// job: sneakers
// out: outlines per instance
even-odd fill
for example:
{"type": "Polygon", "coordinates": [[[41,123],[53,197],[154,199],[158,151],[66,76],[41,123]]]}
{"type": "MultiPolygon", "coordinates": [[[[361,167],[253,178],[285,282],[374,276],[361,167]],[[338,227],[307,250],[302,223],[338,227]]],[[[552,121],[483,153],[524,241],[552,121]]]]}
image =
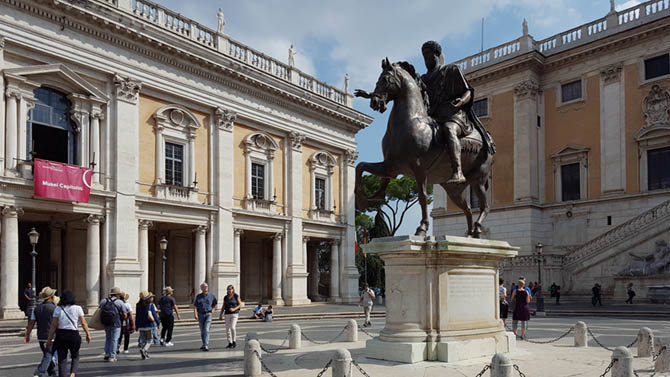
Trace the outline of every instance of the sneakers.
{"type": "Polygon", "coordinates": [[[204,345],[200,347],[201,348],[199,349],[204,351],[206,347],[204,345]]]}
{"type": "Polygon", "coordinates": [[[236,346],[237,346],[235,341],[233,341],[232,346],[232,348],[236,348],[236,346]]]}
{"type": "Polygon", "coordinates": [[[129,354],[129,350],[124,350],[123,353],[125,354],[129,354]]]}
{"type": "Polygon", "coordinates": [[[117,362],[117,359],[115,358],[110,358],[106,361],[111,362],[117,362]]]}
{"type": "Polygon", "coordinates": [[[165,346],[170,347],[174,346],[175,345],[171,342],[168,342],[164,344],[165,346]]]}
{"type": "Polygon", "coordinates": [[[109,361],[110,357],[110,356],[109,354],[105,354],[103,360],[105,361],[109,361]]]}
{"type": "Polygon", "coordinates": [[[160,344],[161,346],[165,346],[165,340],[164,339],[160,339],[160,344]]]}
{"type": "Polygon", "coordinates": [[[206,345],[203,349],[203,351],[208,352],[209,350],[209,349],[206,345]]]}
{"type": "Polygon", "coordinates": [[[232,349],[233,347],[233,343],[229,343],[226,347],[226,349],[232,349]]]}

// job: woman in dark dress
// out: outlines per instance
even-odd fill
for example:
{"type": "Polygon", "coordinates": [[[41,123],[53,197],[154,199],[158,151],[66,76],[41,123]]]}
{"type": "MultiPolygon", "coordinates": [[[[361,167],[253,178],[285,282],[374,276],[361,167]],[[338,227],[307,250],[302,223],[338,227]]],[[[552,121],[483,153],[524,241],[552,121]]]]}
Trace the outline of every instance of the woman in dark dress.
{"type": "Polygon", "coordinates": [[[526,339],[526,332],[530,315],[530,311],[528,305],[531,300],[531,295],[525,288],[525,280],[519,280],[517,285],[518,287],[512,294],[511,300],[515,301],[515,305],[513,313],[513,331],[518,339],[526,339]],[[517,328],[521,327],[521,333],[517,335],[517,328]]]}

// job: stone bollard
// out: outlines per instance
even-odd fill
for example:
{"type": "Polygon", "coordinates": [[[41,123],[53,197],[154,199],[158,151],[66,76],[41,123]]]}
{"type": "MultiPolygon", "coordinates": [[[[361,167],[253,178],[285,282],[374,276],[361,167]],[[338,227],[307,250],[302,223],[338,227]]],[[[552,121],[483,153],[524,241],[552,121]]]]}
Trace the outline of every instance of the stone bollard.
{"type": "Polygon", "coordinates": [[[653,333],[651,329],[647,327],[644,327],[639,330],[637,337],[637,357],[650,357],[654,352],[654,337],[653,333]]]}
{"type": "Polygon", "coordinates": [[[350,319],[348,322],[347,327],[347,341],[350,342],[357,342],[358,340],[358,325],[356,321],[354,319],[350,319]]]}
{"type": "Polygon", "coordinates": [[[332,366],[332,377],[352,377],[352,359],[350,353],[347,349],[339,349],[334,352],[332,366]]]}
{"type": "Polygon", "coordinates": [[[301,330],[298,324],[293,324],[291,327],[289,338],[289,349],[300,349],[301,347],[301,330]]]}
{"type": "Polygon", "coordinates": [[[631,352],[626,346],[620,346],[615,348],[612,354],[612,360],[616,360],[612,367],[611,372],[611,377],[633,377],[633,356],[631,352]]]}
{"type": "Polygon", "coordinates": [[[655,362],[654,367],[656,373],[670,372],[670,350],[667,349],[668,345],[667,344],[659,343],[658,351],[660,353],[655,362]],[[660,351],[663,347],[667,348],[662,351],[660,351]]]}
{"type": "Polygon", "coordinates": [[[491,365],[490,370],[491,368],[490,377],[513,377],[513,365],[510,359],[505,354],[499,353],[492,357],[491,365]]]}
{"type": "Polygon", "coordinates": [[[587,327],[586,323],[582,321],[578,321],[575,325],[573,330],[574,334],[574,347],[588,347],[587,332],[587,327]]]}
{"type": "Polygon", "coordinates": [[[251,340],[259,340],[258,334],[255,332],[248,332],[245,338],[246,343],[247,342],[251,340]]]}
{"type": "Polygon", "coordinates": [[[244,356],[244,377],[259,377],[262,373],[261,362],[259,358],[260,352],[260,343],[256,339],[252,339],[245,343],[244,356]],[[259,355],[255,355],[256,351],[259,355]]]}

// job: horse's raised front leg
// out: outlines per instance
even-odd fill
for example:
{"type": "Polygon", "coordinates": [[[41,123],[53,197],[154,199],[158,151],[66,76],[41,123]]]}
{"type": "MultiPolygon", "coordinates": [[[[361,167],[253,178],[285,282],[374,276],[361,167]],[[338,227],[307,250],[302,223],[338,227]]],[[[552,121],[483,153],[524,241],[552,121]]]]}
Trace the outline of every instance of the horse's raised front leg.
{"type": "Polygon", "coordinates": [[[429,222],[427,204],[427,179],[424,177],[418,177],[417,175],[416,180],[418,188],[418,195],[419,203],[421,207],[422,216],[421,221],[419,226],[416,230],[415,235],[425,237],[429,228],[429,222]]]}
{"type": "Polygon", "coordinates": [[[472,214],[470,206],[466,199],[464,191],[467,186],[466,184],[451,185],[443,184],[442,185],[450,199],[463,211],[466,217],[467,224],[468,228],[467,232],[467,236],[471,236],[473,229],[472,214]]]}
{"type": "Polygon", "coordinates": [[[480,238],[482,231],[482,224],[489,212],[489,207],[488,198],[486,194],[486,183],[477,183],[472,185],[473,191],[479,200],[480,206],[480,213],[477,219],[474,224],[472,235],[475,238],[480,238]]]}
{"type": "Polygon", "coordinates": [[[361,162],[356,167],[355,198],[357,209],[362,210],[369,207],[369,200],[383,200],[385,196],[386,188],[389,183],[391,178],[396,177],[387,168],[387,164],[384,162],[373,163],[361,162]],[[373,194],[370,198],[366,198],[361,186],[362,178],[364,172],[368,172],[373,175],[381,177],[381,185],[377,192],[373,194]]]}

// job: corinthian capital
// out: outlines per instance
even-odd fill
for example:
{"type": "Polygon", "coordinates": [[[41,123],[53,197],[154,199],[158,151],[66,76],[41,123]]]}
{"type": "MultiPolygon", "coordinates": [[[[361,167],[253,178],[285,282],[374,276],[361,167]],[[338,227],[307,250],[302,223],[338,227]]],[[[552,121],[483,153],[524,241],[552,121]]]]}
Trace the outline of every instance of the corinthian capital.
{"type": "Polygon", "coordinates": [[[359,153],[352,149],[348,149],[346,150],[345,151],[346,161],[348,166],[355,166],[356,161],[359,155],[359,153]]]}
{"type": "Polygon", "coordinates": [[[138,95],[141,89],[142,85],[140,81],[119,75],[115,75],[113,79],[114,84],[116,88],[116,97],[121,100],[132,103],[136,103],[138,99],[138,95]]]}
{"type": "Polygon", "coordinates": [[[290,131],[289,134],[289,138],[291,142],[291,146],[293,150],[297,151],[301,151],[302,144],[306,137],[305,135],[294,131],[290,131]]]}
{"type": "Polygon", "coordinates": [[[613,64],[602,69],[601,69],[600,73],[603,80],[606,83],[619,81],[621,72],[623,67],[623,63],[616,63],[618,64],[613,64]]]}
{"type": "Polygon", "coordinates": [[[22,208],[11,205],[5,205],[4,207],[3,205],[1,212],[2,216],[7,217],[16,217],[20,216],[24,214],[24,212],[22,208]]]}
{"type": "Polygon", "coordinates": [[[224,107],[217,107],[215,114],[215,123],[219,129],[227,131],[232,131],[234,122],[236,121],[237,115],[235,111],[223,108],[224,107]]]}
{"type": "Polygon", "coordinates": [[[531,80],[524,81],[518,84],[514,89],[514,93],[516,97],[520,99],[525,98],[530,98],[534,97],[538,94],[540,90],[540,86],[536,81],[531,79],[531,80]]]}

